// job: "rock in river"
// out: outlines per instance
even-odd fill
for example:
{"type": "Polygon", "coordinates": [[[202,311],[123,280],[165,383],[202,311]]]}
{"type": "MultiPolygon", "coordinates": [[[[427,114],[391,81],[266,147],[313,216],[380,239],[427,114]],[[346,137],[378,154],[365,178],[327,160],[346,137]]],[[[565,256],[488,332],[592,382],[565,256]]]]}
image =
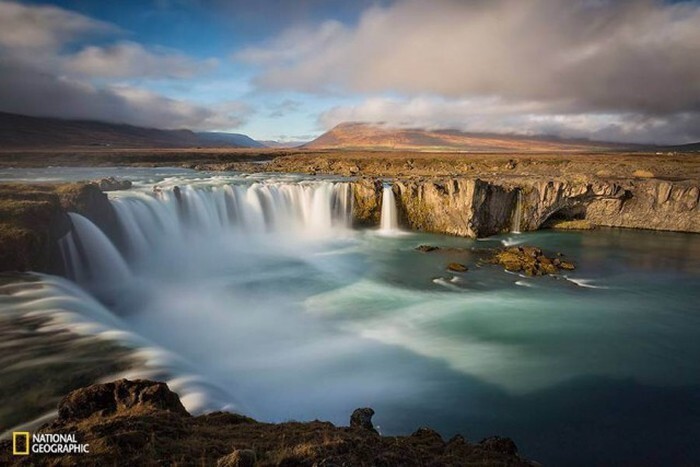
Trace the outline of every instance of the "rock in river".
{"type": "Polygon", "coordinates": [[[515,246],[502,249],[496,251],[489,262],[502,265],[507,271],[516,272],[521,272],[529,276],[539,276],[551,274],[556,274],[560,269],[569,270],[573,270],[575,267],[573,263],[557,258],[552,259],[547,257],[540,248],[532,246],[515,246]]]}

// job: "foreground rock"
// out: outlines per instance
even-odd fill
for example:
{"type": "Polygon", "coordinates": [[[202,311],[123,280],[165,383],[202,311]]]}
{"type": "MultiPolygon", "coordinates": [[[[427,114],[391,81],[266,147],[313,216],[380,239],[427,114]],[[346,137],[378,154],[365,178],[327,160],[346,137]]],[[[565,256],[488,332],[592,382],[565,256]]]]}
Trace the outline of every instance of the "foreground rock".
{"type": "Polygon", "coordinates": [[[541,249],[531,246],[515,246],[497,250],[489,262],[502,265],[507,271],[523,273],[529,276],[538,276],[555,274],[560,270],[571,270],[575,269],[574,264],[559,257],[551,258],[545,256],[541,249]]]}
{"type": "Polygon", "coordinates": [[[164,383],[141,380],[135,381],[120,380],[110,383],[95,385],[72,392],[60,402],[58,419],[38,429],[40,433],[75,433],[78,442],[90,444],[90,454],[15,457],[11,455],[11,440],[0,442],[0,464],[5,465],[156,465],[282,466],[345,465],[359,466],[488,465],[519,466],[536,465],[519,457],[513,440],[493,436],[478,443],[470,443],[459,435],[445,442],[438,433],[428,428],[421,428],[409,436],[387,437],[378,435],[371,424],[372,408],[357,409],[353,414],[350,427],[337,427],[330,423],[321,421],[272,424],[262,423],[241,415],[219,412],[193,417],[186,412],[175,393],[171,392],[164,383]]]}

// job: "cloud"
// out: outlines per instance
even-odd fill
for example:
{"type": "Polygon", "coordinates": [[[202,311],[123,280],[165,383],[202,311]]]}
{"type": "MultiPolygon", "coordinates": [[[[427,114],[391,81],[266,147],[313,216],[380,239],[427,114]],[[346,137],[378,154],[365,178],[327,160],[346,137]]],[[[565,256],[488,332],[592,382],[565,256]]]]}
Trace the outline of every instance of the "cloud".
{"type": "Polygon", "coordinates": [[[354,121],[384,124],[392,127],[438,129],[457,129],[469,132],[488,132],[529,135],[544,134],[570,138],[585,138],[602,141],[646,143],[651,144],[675,144],[700,141],[700,115],[696,112],[680,112],[667,115],[648,115],[636,113],[551,113],[546,105],[535,101],[513,103],[497,98],[450,99],[435,97],[418,97],[407,99],[394,99],[378,97],[366,99],[357,105],[335,107],[321,114],[319,118],[319,125],[324,129],[328,129],[340,123],[354,121]]]}
{"type": "Polygon", "coordinates": [[[217,60],[213,59],[203,60],[196,60],[181,54],[162,51],[149,51],[139,44],[131,42],[121,42],[107,47],[90,46],[86,47],[76,54],[66,58],[63,68],[66,71],[91,77],[122,78],[188,78],[211,70],[217,66],[217,60]]]}
{"type": "Polygon", "coordinates": [[[529,0],[435,0],[430,2],[406,0],[384,7],[367,8],[355,26],[328,21],[315,28],[293,28],[262,44],[239,52],[233,57],[258,68],[257,87],[269,90],[291,90],[320,94],[341,94],[365,97],[362,105],[333,109],[320,118],[324,124],[341,116],[355,120],[380,117],[404,124],[474,128],[490,131],[557,131],[576,134],[591,130],[595,136],[640,140],[656,136],[666,138],[700,138],[700,130],[688,129],[687,121],[700,121],[700,2],[664,2],[660,0],[529,0]]]}
{"type": "Polygon", "coordinates": [[[191,102],[174,99],[146,90],[122,84],[115,84],[114,79],[186,79],[217,66],[215,60],[196,60],[176,52],[159,49],[147,49],[140,44],[124,41],[102,47],[85,46],[75,54],[65,50],[69,44],[91,38],[95,34],[109,34],[122,33],[116,27],[67,10],[45,6],[28,6],[0,0],[0,111],[39,116],[98,120],[160,128],[188,128],[200,130],[227,130],[240,126],[253,111],[239,102],[227,102],[207,107],[191,102]]]}
{"type": "Polygon", "coordinates": [[[661,112],[697,109],[700,104],[700,7],[697,3],[667,3],[649,0],[610,1],[520,0],[473,1],[445,0],[430,1],[406,0],[385,8],[369,8],[355,27],[348,27],[330,20],[317,29],[293,29],[267,44],[239,52],[237,58],[262,67],[258,83],[261,87],[321,92],[337,90],[365,93],[397,92],[412,95],[430,93],[449,97],[496,96],[513,100],[537,100],[559,105],[563,102],[584,109],[625,111],[636,110],[661,112]]]}
{"type": "Polygon", "coordinates": [[[240,126],[251,112],[244,104],[227,102],[214,107],[206,107],[185,101],[173,99],[145,90],[127,86],[96,86],[84,81],[56,76],[43,70],[29,67],[23,64],[0,58],[0,111],[39,116],[97,120],[168,129],[180,128],[225,130],[240,126]]]}
{"type": "Polygon", "coordinates": [[[290,99],[286,99],[278,104],[272,106],[272,111],[268,115],[269,118],[278,118],[282,117],[291,113],[297,112],[302,107],[302,103],[298,101],[290,99]]]}
{"type": "Polygon", "coordinates": [[[51,6],[29,6],[7,1],[0,1],[0,47],[27,50],[33,49],[48,50],[53,50],[61,47],[65,44],[82,36],[98,33],[102,34],[119,32],[119,28],[113,25],[87,17],[83,15],[51,6]]]}

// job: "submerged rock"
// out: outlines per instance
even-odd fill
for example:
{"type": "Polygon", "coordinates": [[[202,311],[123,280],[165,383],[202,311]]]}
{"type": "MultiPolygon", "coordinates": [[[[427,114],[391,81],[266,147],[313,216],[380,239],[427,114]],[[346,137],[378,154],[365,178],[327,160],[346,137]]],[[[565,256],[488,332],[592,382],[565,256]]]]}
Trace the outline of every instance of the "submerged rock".
{"type": "Polygon", "coordinates": [[[463,264],[454,262],[447,264],[447,268],[449,271],[458,272],[464,272],[468,271],[468,267],[463,264]]]}

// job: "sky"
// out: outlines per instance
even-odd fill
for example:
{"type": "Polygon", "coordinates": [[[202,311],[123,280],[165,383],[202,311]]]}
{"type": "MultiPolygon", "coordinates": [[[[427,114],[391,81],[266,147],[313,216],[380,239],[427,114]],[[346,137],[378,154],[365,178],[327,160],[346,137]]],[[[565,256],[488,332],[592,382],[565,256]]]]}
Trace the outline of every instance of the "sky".
{"type": "Polygon", "coordinates": [[[700,1],[631,0],[167,0],[117,1],[62,0],[53,2],[0,0],[0,111],[39,116],[91,119],[153,127],[245,133],[259,140],[297,141],[310,140],[343,121],[366,122],[396,126],[498,133],[540,134],[611,141],[664,144],[700,142],[700,1]]]}

